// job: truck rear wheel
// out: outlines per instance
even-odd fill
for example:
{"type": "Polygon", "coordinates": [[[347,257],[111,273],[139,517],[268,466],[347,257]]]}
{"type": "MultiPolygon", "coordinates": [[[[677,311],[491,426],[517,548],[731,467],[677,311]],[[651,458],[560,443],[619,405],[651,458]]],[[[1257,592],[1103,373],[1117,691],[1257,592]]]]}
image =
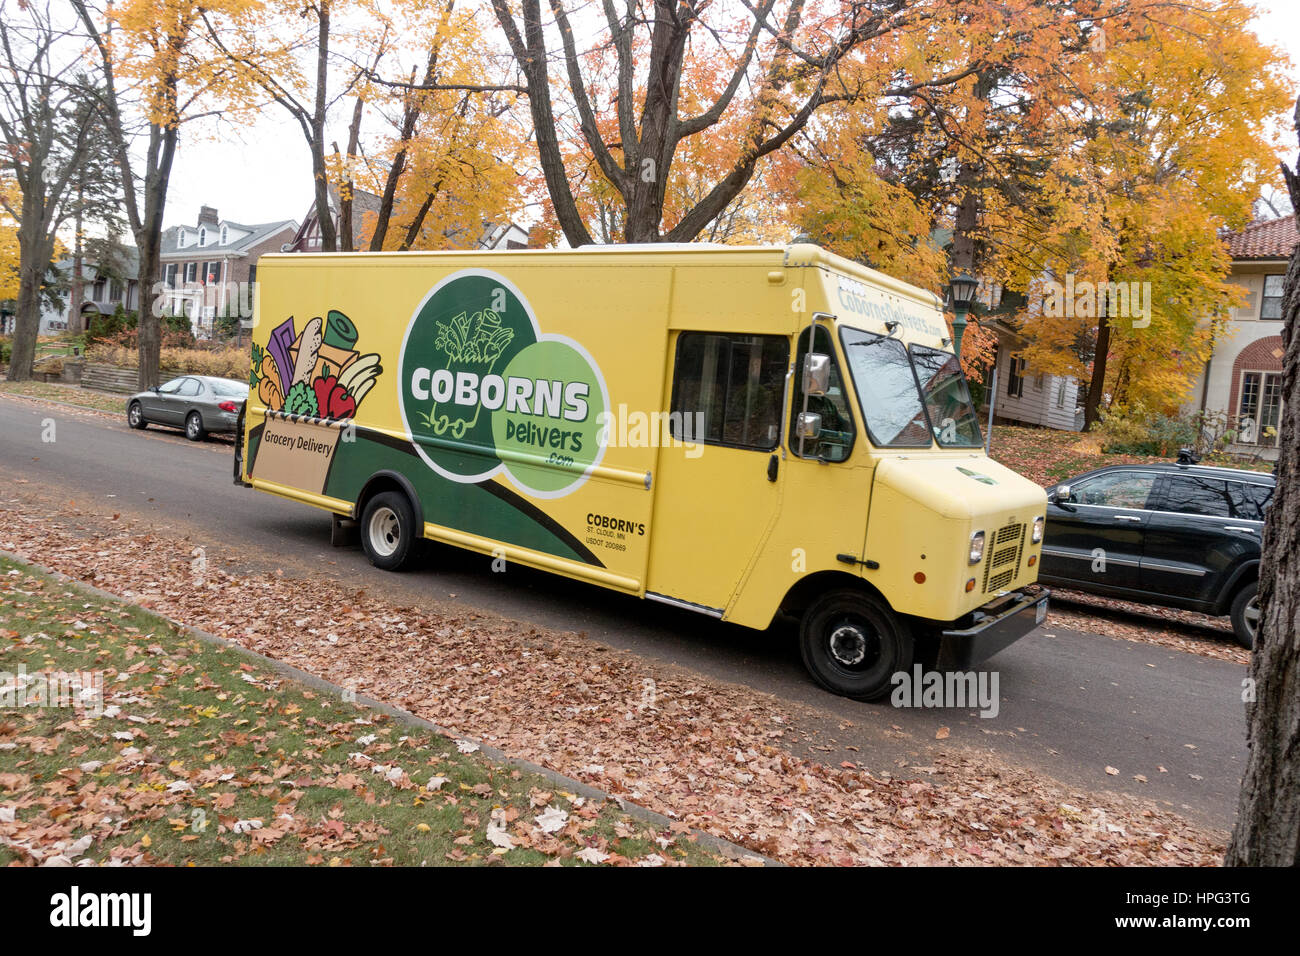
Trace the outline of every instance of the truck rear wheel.
{"type": "Polygon", "coordinates": [[[385,491],[369,499],[364,508],[361,523],[361,542],[365,553],[373,565],[384,570],[397,571],[406,565],[418,535],[415,526],[414,512],[405,495],[394,491],[385,491]]]}
{"type": "Polygon", "coordinates": [[[846,589],[831,592],[814,602],[803,614],[800,629],[801,654],[806,668],[820,685],[837,694],[858,700],[877,700],[889,694],[893,673],[910,671],[914,648],[912,636],[907,626],[882,600],[866,592],[846,589]]]}

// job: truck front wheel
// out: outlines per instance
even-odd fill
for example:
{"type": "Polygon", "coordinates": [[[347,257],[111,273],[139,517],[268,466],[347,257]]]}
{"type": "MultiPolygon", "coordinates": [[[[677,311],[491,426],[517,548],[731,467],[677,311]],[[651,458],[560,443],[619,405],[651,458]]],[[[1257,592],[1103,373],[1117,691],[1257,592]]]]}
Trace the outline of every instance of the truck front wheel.
{"type": "Polygon", "coordinates": [[[364,552],[374,566],[391,571],[399,570],[406,564],[418,535],[415,528],[414,512],[405,495],[395,491],[386,491],[374,496],[366,503],[361,520],[361,539],[364,552]]]}
{"type": "Polygon", "coordinates": [[[803,614],[800,630],[801,653],[806,668],[820,685],[837,694],[858,700],[877,700],[887,695],[892,687],[891,676],[897,672],[908,672],[912,665],[914,644],[909,628],[883,601],[871,594],[854,590],[839,590],[828,593],[813,603],[803,614]]]}

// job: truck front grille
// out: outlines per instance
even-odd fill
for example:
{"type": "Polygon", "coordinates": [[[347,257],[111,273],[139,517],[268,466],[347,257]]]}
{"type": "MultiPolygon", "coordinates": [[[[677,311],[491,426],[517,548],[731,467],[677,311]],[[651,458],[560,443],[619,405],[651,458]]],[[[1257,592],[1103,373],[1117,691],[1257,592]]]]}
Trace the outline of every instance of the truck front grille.
{"type": "Polygon", "coordinates": [[[1022,524],[1008,524],[1000,529],[994,534],[985,568],[984,585],[984,593],[988,594],[1005,589],[1015,578],[1018,574],[1026,526],[1022,524]]]}

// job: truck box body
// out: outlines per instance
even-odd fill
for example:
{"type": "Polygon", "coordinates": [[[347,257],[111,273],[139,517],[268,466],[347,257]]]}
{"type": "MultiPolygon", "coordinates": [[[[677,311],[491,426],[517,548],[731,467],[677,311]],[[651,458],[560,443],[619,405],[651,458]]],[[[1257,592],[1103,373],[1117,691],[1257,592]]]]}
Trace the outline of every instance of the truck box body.
{"type": "Polygon", "coordinates": [[[253,379],[242,436],[240,481],[356,520],[377,488],[400,488],[413,502],[422,536],[639,596],[666,601],[758,629],[820,588],[863,581],[901,615],[941,624],[965,623],[979,607],[1035,581],[1044,491],[984,455],[963,381],[945,349],[948,333],[936,297],[808,244],[785,248],[611,247],[575,251],[282,255],[260,260],[253,333],[253,379]],[[809,351],[831,358],[830,383],[821,395],[806,395],[804,357],[809,351]],[[939,369],[933,405],[916,398],[921,369],[939,369]],[[816,406],[816,435],[795,436],[801,414],[816,406]],[[981,530],[987,543],[981,562],[971,563],[972,535],[981,530]]]}

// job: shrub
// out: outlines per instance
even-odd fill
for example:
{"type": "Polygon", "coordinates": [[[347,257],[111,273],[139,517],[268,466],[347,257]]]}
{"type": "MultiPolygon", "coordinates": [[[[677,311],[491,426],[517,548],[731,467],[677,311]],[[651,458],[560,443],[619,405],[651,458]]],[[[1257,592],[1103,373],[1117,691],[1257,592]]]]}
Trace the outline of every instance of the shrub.
{"type": "Polygon", "coordinates": [[[1103,453],[1112,453],[1170,457],[1183,447],[1195,447],[1200,433],[1199,415],[1191,414],[1171,415],[1150,411],[1140,403],[1125,407],[1113,407],[1102,414],[1097,431],[1103,453]]]}

